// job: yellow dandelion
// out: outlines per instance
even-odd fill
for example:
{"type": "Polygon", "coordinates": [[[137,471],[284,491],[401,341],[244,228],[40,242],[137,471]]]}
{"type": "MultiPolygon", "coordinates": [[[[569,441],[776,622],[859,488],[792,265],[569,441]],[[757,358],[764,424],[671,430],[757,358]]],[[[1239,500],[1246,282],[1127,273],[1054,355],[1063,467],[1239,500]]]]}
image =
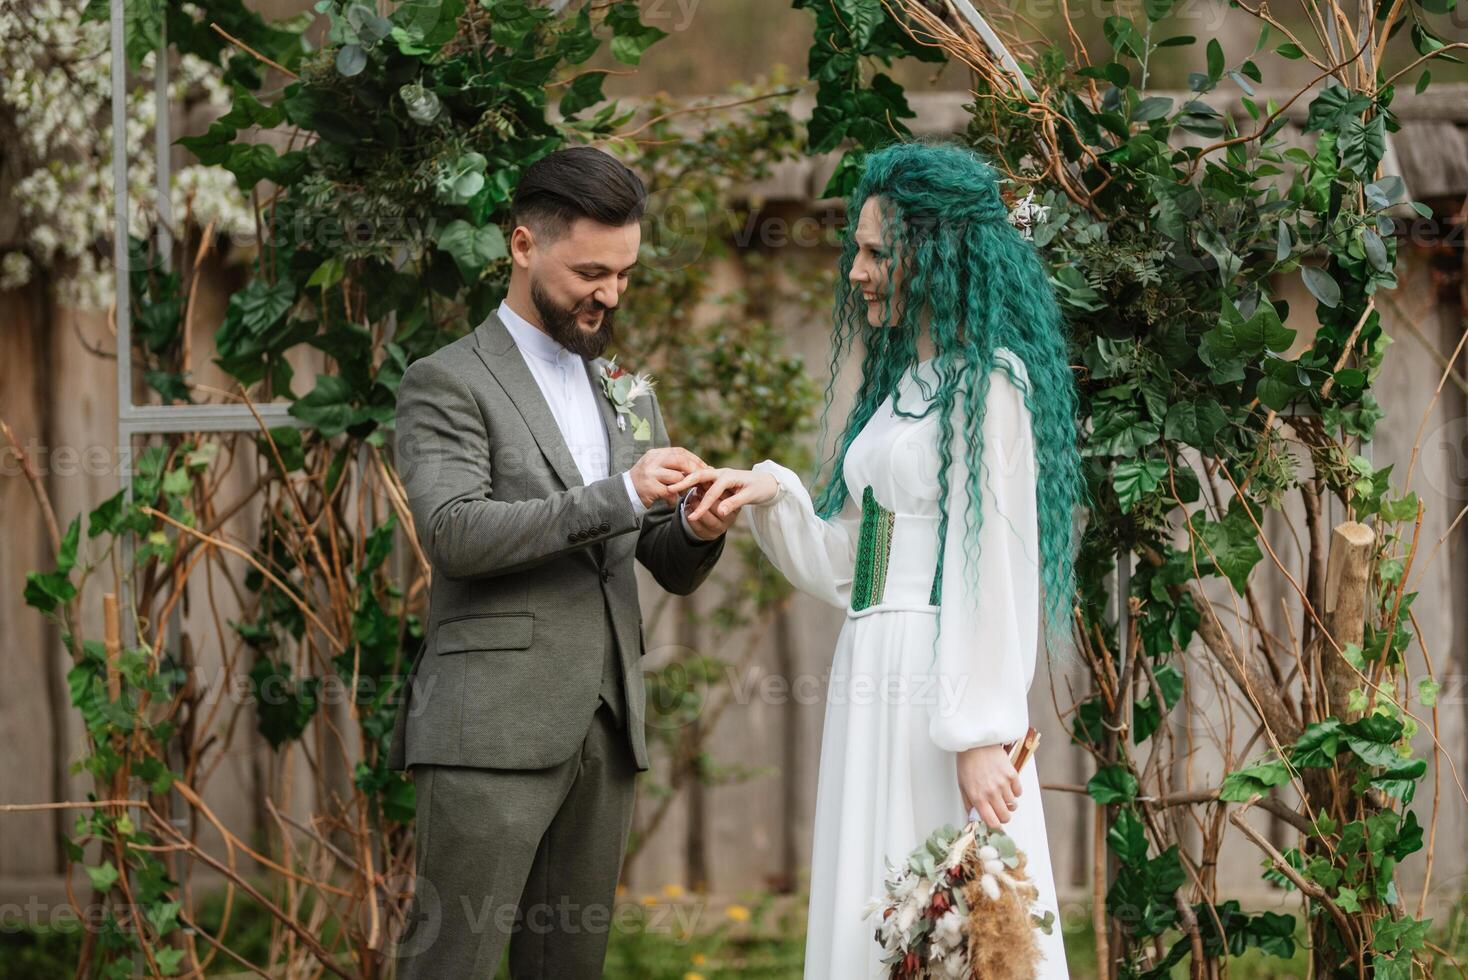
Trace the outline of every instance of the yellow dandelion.
{"type": "Polygon", "coordinates": [[[684,888],[677,884],[671,883],[665,885],[662,890],[664,895],[669,898],[676,899],[684,895],[684,888]]]}
{"type": "Polygon", "coordinates": [[[699,973],[690,971],[685,973],[683,980],[704,980],[703,975],[699,973]]]}
{"type": "Polygon", "coordinates": [[[690,956],[690,961],[695,965],[704,965],[707,961],[707,957],[702,952],[695,952],[690,956]]]}
{"type": "Polygon", "coordinates": [[[728,907],[726,913],[729,918],[737,922],[747,922],[750,918],[751,914],[749,909],[742,905],[735,904],[728,907]]]}
{"type": "Polygon", "coordinates": [[[643,895],[640,901],[643,906],[651,906],[657,904],[657,898],[653,895],[643,895]]]}

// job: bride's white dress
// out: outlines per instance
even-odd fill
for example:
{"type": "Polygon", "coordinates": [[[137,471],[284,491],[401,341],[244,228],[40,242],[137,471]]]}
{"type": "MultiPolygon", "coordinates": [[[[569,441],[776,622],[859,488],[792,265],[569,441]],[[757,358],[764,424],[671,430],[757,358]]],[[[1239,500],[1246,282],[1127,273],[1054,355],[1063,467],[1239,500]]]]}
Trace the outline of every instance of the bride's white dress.
{"type": "MultiPolygon", "coordinates": [[[[764,555],[799,589],[847,611],[831,664],[819,765],[804,980],[862,980],[886,976],[874,918],[863,919],[863,906],[883,892],[884,857],[899,865],[935,828],[967,820],[956,778],[956,752],[969,747],[1014,741],[1028,729],[1027,693],[1034,671],[1038,639],[1039,579],[1035,465],[1029,413],[1019,388],[996,366],[986,402],[982,521],[977,593],[965,576],[966,454],[961,451],[961,409],[956,407],[942,592],[933,592],[938,546],[938,413],[917,420],[895,415],[890,396],[851,444],[843,467],[850,500],[831,521],[816,516],[809,494],[793,471],[767,459],[753,468],[774,475],[782,487],[775,501],[745,508],[764,555]],[[867,547],[859,549],[864,507],[869,525],[867,547]],[[941,640],[934,661],[934,635],[941,620],[941,640]]],[[[1057,913],[1051,935],[1039,934],[1045,979],[1068,977],[1036,765],[1034,759],[1021,770],[1022,794],[1007,830],[1025,854],[1043,906],[1057,913]]],[[[929,360],[907,375],[897,394],[902,412],[921,414],[934,387],[937,375],[929,360]]],[[[1002,347],[997,353],[1027,387],[1023,361],[1002,347]]]]}

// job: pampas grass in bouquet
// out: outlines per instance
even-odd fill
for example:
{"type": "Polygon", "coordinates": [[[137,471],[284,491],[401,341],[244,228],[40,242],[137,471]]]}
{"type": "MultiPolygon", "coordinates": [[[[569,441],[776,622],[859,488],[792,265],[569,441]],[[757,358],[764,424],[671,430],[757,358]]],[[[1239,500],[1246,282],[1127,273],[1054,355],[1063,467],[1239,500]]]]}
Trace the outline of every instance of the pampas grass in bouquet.
{"type": "MultiPolygon", "coordinates": [[[[886,862],[885,895],[868,903],[865,915],[881,914],[875,933],[876,941],[883,947],[890,980],[1033,980],[1042,957],[1035,931],[1051,932],[1054,916],[1047,910],[1043,917],[1034,912],[1039,892],[1026,873],[1026,858],[1009,836],[975,819],[956,830],[951,824],[934,831],[900,868],[886,862]]],[[[1032,729],[1010,752],[1018,771],[1036,747],[1040,734],[1032,729]]]]}

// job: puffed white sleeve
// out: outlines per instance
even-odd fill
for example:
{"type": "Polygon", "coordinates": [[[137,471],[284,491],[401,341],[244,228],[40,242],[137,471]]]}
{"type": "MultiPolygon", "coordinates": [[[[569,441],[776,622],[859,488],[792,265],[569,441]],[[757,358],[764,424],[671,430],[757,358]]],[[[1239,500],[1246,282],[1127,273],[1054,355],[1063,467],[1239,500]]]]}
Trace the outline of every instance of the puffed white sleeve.
{"type": "Polygon", "coordinates": [[[979,534],[977,590],[968,582],[966,565],[971,561],[963,544],[969,500],[961,407],[957,407],[950,469],[937,657],[939,698],[930,718],[929,735],[941,749],[956,752],[979,746],[1011,742],[1024,736],[1028,728],[1027,692],[1033,676],[1038,643],[1039,583],[1036,468],[1029,413],[1021,392],[1000,367],[992,372],[982,429],[984,440],[980,481],[983,497],[983,519],[979,534]]]}
{"type": "Polygon", "coordinates": [[[743,507],[756,541],[764,554],[795,588],[839,608],[849,606],[851,584],[854,572],[856,542],[860,527],[860,505],[850,497],[840,513],[829,519],[818,517],[808,491],[793,471],[771,460],[755,464],[752,470],[773,475],[780,487],[777,497],[768,503],[743,507]]]}

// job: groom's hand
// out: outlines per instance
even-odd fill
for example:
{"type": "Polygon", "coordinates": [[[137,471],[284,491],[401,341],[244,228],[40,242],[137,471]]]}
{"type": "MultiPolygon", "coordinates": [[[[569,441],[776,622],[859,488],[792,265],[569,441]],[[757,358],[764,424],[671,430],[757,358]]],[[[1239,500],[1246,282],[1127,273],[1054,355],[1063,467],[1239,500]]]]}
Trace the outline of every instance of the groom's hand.
{"type": "Polygon", "coordinates": [[[630,474],[634,489],[645,506],[650,506],[659,501],[666,501],[673,505],[677,504],[679,492],[673,488],[689,474],[706,468],[706,464],[696,455],[680,447],[650,449],[631,467],[630,474]]]}

